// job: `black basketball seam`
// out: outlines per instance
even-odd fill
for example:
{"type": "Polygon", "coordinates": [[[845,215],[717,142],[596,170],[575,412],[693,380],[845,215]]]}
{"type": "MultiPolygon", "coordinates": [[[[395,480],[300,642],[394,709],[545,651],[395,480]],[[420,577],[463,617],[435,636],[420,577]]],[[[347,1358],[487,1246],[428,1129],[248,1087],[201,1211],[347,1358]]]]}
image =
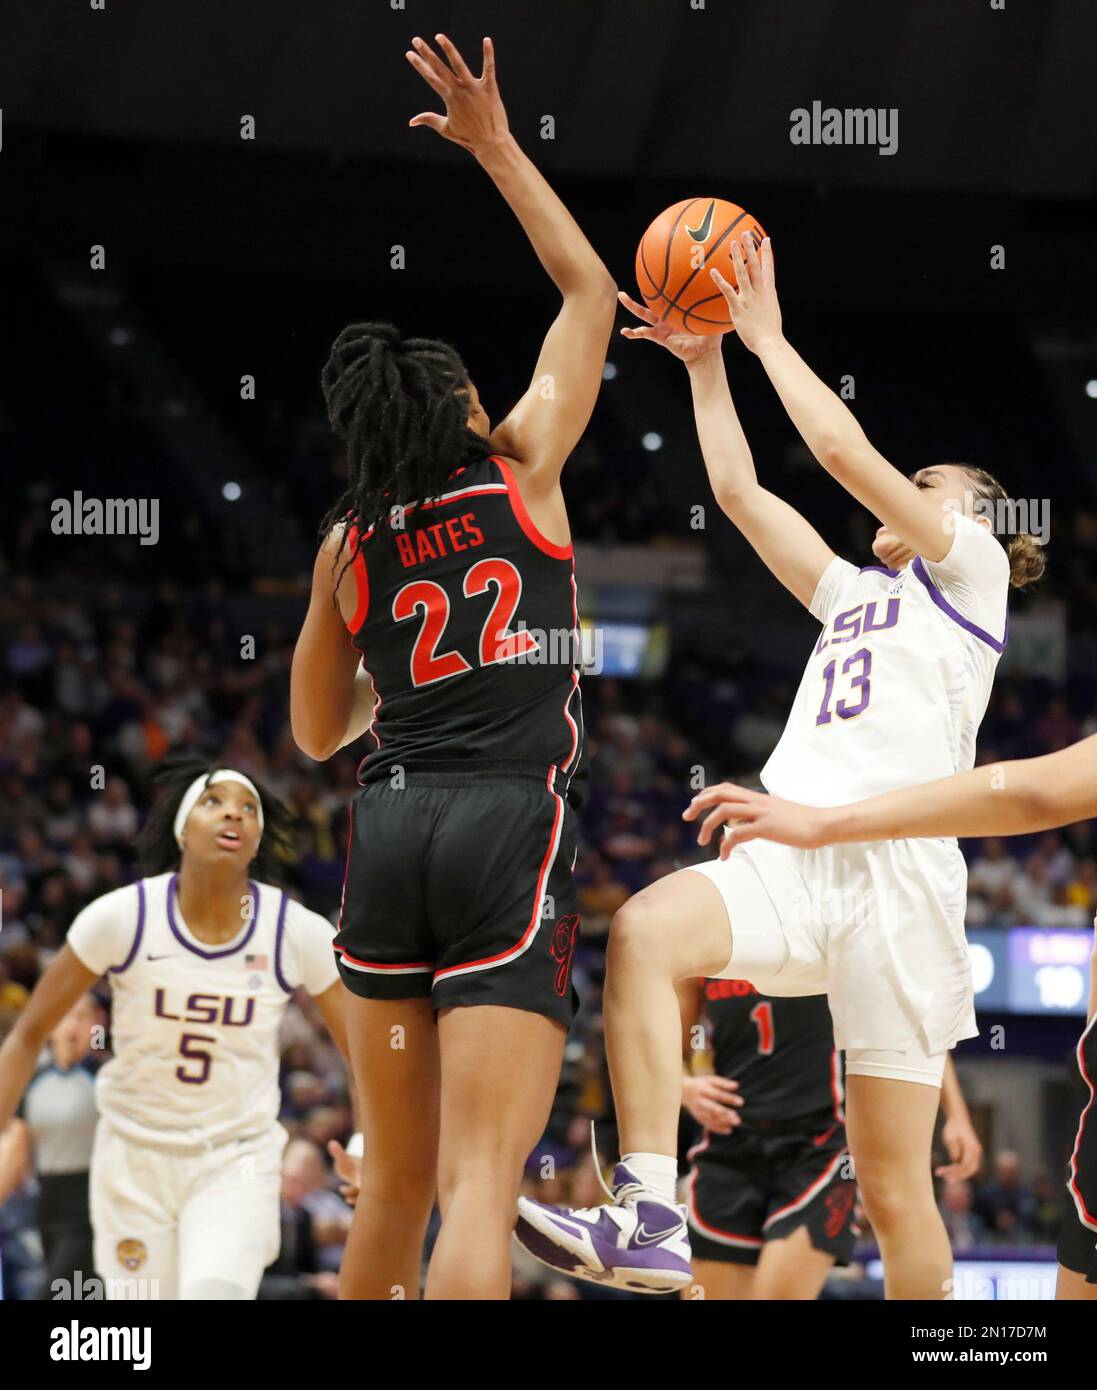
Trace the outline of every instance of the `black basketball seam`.
{"type": "Polygon", "coordinates": [[[663,278],[657,288],[657,293],[663,295],[669,274],[670,255],[674,236],[682,220],[697,199],[691,199],[683,207],[676,218],[666,242],[664,271],[663,278]]]}
{"type": "Polygon", "coordinates": [[[684,322],[688,322],[688,318],[696,317],[702,322],[708,324],[726,324],[733,327],[730,316],[724,320],[718,319],[714,320],[698,313],[697,308],[715,299],[723,300],[723,294],[718,292],[695,302],[694,307],[688,310],[682,310],[684,322]]]}
{"type": "MultiPolygon", "coordinates": [[[[639,251],[642,267],[644,271],[648,276],[652,286],[655,286],[655,278],[648,267],[644,250],[644,240],[642,239],[639,247],[639,251]]],[[[652,290],[652,297],[663,297],[663,292],[659,289],[652,290]]],[[[647,292],[641,291],[644,298],[648,298],[647,292]]]]}
{"type": "MultiPolygon", "coordinates": [[[[665,321],[672,308],[680,309],[683,314],[689,311],[681,309],[679,298],[689,286],[700,271],[706,268],[710,256],[748,214],[743,210],[739,216],[725,230],[705,255],[703,262],[690,275],[677,292],[676,296],[670,301],[661,321],[665,321]]],[[[668,258],[669,256],[669,242],[668,244],[668,258]]]]}

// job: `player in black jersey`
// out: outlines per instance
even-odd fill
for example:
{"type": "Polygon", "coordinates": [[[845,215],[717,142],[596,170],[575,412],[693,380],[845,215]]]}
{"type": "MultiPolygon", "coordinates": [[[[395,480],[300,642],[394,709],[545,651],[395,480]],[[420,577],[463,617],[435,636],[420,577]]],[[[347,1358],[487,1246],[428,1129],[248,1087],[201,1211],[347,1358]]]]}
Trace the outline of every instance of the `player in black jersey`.
{"type": "MultiPolygon", "coordinates": [[[[827,996],[777,997],[760,994],[747,980],[686,980],[678,987],[683,1023],[683,1105],[704,1128],[704,1137],[692,1150],[687,1199],[695,1285],[683,1289],[683,1298],[730,1299],[816,1299],[833,1263],[848,1264],[857,1232],[854,1220],[856,1185],[846,1137],[841,1058],[835,1047],[827,996]],[[703,1048],[702,1011],[710,1020],[713,1074],[694,1075],[690,1063],[703,1048]]],[[[947,1118],[941,1137],[951,1161],[936,1170],[940,1176],[958,1180],[974,1174],[982,1153],[949,1059],[942,1085],[942,1107],[947,1118]]]]}
{"type": "Polygon", "coordinates": [[[510,1240],[523,1165],[548,1119],[574,999],[569,972],[579,921],[571,871],[576,851],[575,784],[583,749],[572,547],[559,474],[589,420],[600,384],[617,298],[612,278],[568,212],[510,135],[495,80],[492,45],[484,40],[482,77],[475,78],[452,43],[438,34],[439,53],[417,38],[406,57],[447,107],[412,119],[467,148],[490,175],[520,222],[564,302],[543,343],[529,390],[494,429],[458,355],[447,343],[402,337],[391,325],[353,324],[338,336],[322,377],[331,424],[346,446],[349,486],[327,517],[308,611],[292,664],[291,716],[295,739],[306,754],[322,759],[369,731],[373,743],[359,768],[363,789],[353,803],[337,956],[351,999],[348,1024],[366,1136],[361,1185],[340,1284],[344,1298],[417,1297],[422,1244],[436,1189],[443,1219],[425,1290],[431,1298],[506,1298],[510,1287],[510,1240]]]}

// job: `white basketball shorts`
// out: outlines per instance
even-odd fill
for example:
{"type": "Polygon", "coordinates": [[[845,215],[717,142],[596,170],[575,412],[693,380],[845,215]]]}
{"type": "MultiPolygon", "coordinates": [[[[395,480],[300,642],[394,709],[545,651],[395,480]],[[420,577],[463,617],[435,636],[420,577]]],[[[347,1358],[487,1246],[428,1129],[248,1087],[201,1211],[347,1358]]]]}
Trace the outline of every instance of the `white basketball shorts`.
{"type": "MultiPolygon", "coordinates": [[[[834,1025],[836,1046],[847,1052],[847,1070],[857,1071],[854,1054],[862,1049],[896,1055],[910,1051],[919,1071],[925,1058],[941,1058],[959,1040],[977,1035],[971,974],[963,923],[966,901],[966,866],[956,843],[944,840],[911,839],[798,850],[760,840],[738,847],[725,859],[692,867],[710,878],[722,896],[731,926],[732,955],[722,977],[748,979],[762,992],[780,996],[827,993],[834,1025]]],[[[879,1067],[865,1067],[865,1074],[884,1074],[879,1067]]]]}
{"type": "Polygon", "coordinates": [[[182,1154],[127,1140],[104,1117],[99,1123],[92,1155],[90,1192],[96,1272],[104,1282],[107,1297],[126,1299],[254,1299],[263,1271],[277,1257],[280,1246],[280,1194],[282,1154],[288,1137],[280,1124],[258,1137],[221,1144],[196,1154],[182,1154]]]}

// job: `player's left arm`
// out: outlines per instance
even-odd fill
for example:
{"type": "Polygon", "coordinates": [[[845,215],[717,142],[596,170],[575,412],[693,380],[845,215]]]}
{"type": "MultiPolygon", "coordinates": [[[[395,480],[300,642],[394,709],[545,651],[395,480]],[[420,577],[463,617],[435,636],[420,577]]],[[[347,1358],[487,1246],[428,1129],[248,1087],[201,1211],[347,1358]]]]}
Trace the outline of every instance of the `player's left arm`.
{"type": "Polygon", "coordinates": [[[1090,967],[1091,972],[1089,1001],[1087,1017],[1087,1022],[1091,1022],[1097,1014],[1097,915],[1095,915],[1093,924],[1095,932],[1093,950],[1091,954],[1090,967]]]}
{"type": "Polygon", "coordinates": [[[758,356],[794,425],[818,461],[853,496],[917,554],[932,562],[944,559],[951,547],[953,538],[948,514],[929,490],[922,492],[871,445],[851,411],[800,357],[784,337],[775,283],[772,243],[767,236],[759,251],[750,235],[734,241],[731,249],[738,285],[735,289],[716,269],[709,272],[728,302],[735,329],[746,347],[758,356]]]}
{"type": "Polygon", "coordinates": [[[945,1117],[941,1138],[951,1161],[935,1169],[935,1174],[947,1180],[961,1180],[973,1177],[980,1167],[983,1149],[972,1123],[951,1056],[947,1056],[942,1080],[941,1107],[945,1117]]]}
{"type": "Polygon", "coordinates": [[[440,34],[435,36],[443,57],[418,37],[406,57],[418,73],[446,104],[446,114],[421,112],[409,124],[425,125],[470,151],[497,187],[521,225],[541,263],[562,298],[562,306],[543,343],[529,388],[490,437],[494,451],[523,464],[529,493],[522,487],[526,501],[557,488],[561,468],[588,424],[601,385],[602,373],[616,311],[616,287],[612,276],[560,198],[515,140],[497,87],[493,42],[484,38],[482,74],[476,78],[451,40],[440,34]]]}
{"type": "Polygon", "coordinates": [[[351,642],[336,592],[345,604],[350,603],[344,592],[350,571],[341,569],[347,558],[345,546],[341,556],[338,552],[338,532],[334,530],[321,546],[314,564],[309,606],[293,654],[290,684],[290,719],[294,740],[304,754],[321,762],[363,734],[369,727],[376,699],[371,679],[361,664],[361,655],[351,642]]]}

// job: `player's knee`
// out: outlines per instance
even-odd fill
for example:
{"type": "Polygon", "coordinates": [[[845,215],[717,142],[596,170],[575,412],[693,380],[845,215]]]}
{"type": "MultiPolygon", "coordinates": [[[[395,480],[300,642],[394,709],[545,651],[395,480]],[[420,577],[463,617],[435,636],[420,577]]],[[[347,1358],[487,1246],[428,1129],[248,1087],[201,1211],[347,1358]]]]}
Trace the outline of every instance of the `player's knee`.
{"type": "Polygon", "coordinates": [[[655,964],[665,956],[668,944],[668,934],[664,917],[645,900],[642,893],[626,902],[613,916],[609,935],[607,953],[607,966],[611,969],[636,963],[655,964]]]}
{"type": "Polygon", "coordinates": [[[359,1200],[384,1202],[388,1207],[397,1206],[413,1209],[433,1203],[437,1177],[434,1154],[430,1153],[406,1158],[395,1164],[365,1166],[362,1173],[359,1200]]]}
{"type": "Polygon", "coordinates": [[[924,1184],[912,1180],[912,1175],[906,1171],[874,1171],[871,1165],[858,1164],[857,1174],[862,1204],[874,1230],[883,1233],[896,1229],[914,1220],[921,1222],[925,1216],[923,1209],[927,1197],[932,1208],[932,1186],[928,1181],[924,1184]]]}

